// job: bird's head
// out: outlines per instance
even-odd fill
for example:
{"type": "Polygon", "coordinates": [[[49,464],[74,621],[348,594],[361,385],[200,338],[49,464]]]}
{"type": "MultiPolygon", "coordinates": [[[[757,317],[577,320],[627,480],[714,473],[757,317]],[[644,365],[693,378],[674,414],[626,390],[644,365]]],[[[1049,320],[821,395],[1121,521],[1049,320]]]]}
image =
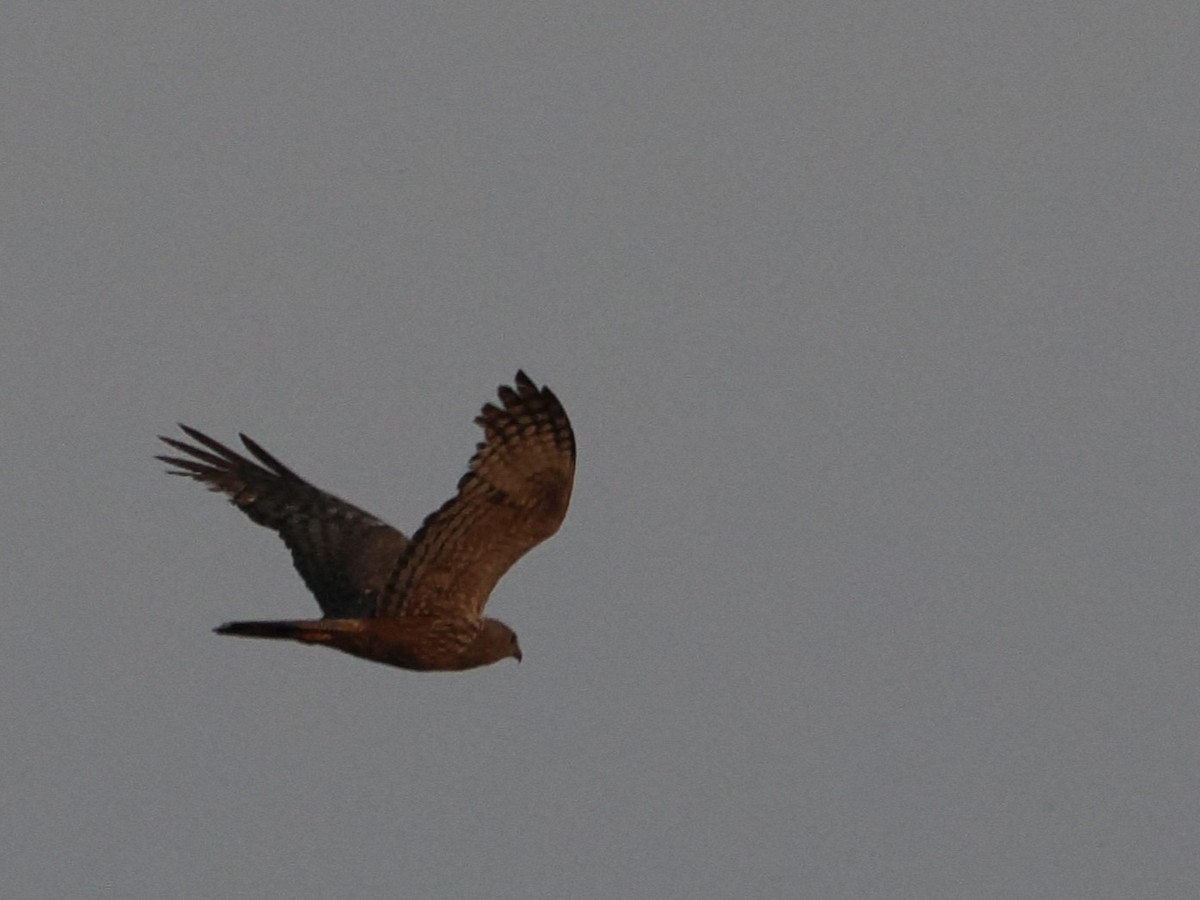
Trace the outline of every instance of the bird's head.
{"type": "Polygon", "coordinates": [[[495,619],[485,618],[480,629],[472,643],[466,647],[460,657],[461,669],[467,669],[490,664],[513,656],[519,663],[522,658],[522,652],[516,635],[509,626],[495,619]]]}

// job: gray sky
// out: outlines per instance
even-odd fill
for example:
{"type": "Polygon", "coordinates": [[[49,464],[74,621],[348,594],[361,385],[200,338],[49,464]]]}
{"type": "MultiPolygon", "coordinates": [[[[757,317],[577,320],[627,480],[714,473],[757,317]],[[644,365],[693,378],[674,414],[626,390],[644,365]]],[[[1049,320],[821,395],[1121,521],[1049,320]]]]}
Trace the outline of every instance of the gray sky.
{"type": "Polygon", "coordinates": [[[20,897],[938,898],[1195,896],[1200,889],[1199,480],[1200,14],[1193,3],[796,3],[114,2],[8,5],[1,39],[0,356],[5,627],[0,630],[0,823],[5,891],[20,897]],[[225,440],[244,429],[312,481],[410,530],[451,493],[477,438],[472,416],[520,366],[555,389],[572,415],[581,451],[575,496],[564,530],[503,579],[488,608],[520,633],[526,660],[459,675],[416,675],[301,646],[218,639],[208,629],[227,619],[317,615],[281,544],[200,486],[160,474],[154,436],[185,420],[225,440]]]}

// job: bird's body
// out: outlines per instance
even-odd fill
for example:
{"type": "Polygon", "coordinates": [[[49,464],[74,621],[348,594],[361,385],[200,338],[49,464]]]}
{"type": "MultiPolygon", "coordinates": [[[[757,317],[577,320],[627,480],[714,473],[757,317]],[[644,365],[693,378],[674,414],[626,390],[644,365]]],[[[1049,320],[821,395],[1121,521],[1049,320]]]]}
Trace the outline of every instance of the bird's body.
{"type": "Polygon", "coordinates": [[[515,633],[501,622],[481,615],[495,583],[524,553],[556,532],[566,513],[573,483],[575,446],[571,424],[555,395],[518,371],[514,388],[500,387],[501,408],[487,403],[476,420],[486,433],[453,497],[427,518],[411,539],[372,515],[309,484],[244,434],[240,437],[254,459],[247,458],[194,429],[180,426],[196,445],[163,436],[162,440],[188,457],[159,456],[178,474],[191,477],[224,494],[255,522],[278,532],[291,551],[296,568],[326,614],[319,620],[231,622],[216,629],[219,634],[289,640],[330,647],[369,660],[418,671],[470,669],[521,654],[515,633]]]}
{"type": "Polygon", "coordinates": [[[422,616],[401,616],[354,619],[332,619],[289,621],[251,621],[227,623],[215,629],[218,634],[288,640],[330,647],[360,658],[417,671],[458,671],[488,664],[509,656],[521,657],[515,635],[507,626],[495,619],[486,618],[475,624],[422,616]]]}

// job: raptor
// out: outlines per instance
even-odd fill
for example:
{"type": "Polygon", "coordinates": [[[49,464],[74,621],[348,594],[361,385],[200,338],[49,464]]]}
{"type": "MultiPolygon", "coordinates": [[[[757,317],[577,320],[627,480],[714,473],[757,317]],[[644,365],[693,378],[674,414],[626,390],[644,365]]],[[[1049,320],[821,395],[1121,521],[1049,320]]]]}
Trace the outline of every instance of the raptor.
{"type": "Polygon", "coordinates": [[[475,421],[485,432],[453,497],[428,516],[411,538],[371,514],[308,483],[248,436],[240,435],[247,457],[191,427],[179,426],[192,443],[172,437],[159,438],[180,455],[159,455],[172,474],[189,477],[224,495],[253,521],[277,532],[291,552],[295,567],[324,613],[321,619],[229,622],[215,629],[218,634],[294,641],[331,648],[372,661],[417,671],[460,671],[523,656],[515,632],[499,620],[482,616],[494,585],[519,558],[560,529],[572,492],[576,451],[571,422],[555,394],[518,371],[514,385],[498,388],[499,405],[485,404],[475,421]]]}

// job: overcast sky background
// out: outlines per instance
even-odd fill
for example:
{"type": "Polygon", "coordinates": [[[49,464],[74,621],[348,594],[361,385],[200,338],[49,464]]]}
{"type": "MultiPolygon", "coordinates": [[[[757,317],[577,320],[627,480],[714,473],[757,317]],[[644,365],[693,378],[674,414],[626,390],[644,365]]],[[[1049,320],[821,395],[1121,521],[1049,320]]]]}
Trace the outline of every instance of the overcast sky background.
{"type": "Polygon", "coordinates": [[[0,641],[0,838],[4,892],[12,897],[919,898],[1196,896],[1200,888],[1200,501],[1200,12],[1193,3],[765,2],[761,3],[97,2],[8,4],[1,33],[0,516],[5,601],[0,641]],[[197,485],[162,475],[154,438],[184,420],[226,440],[244,429],[307,478],[410,531],[451,493],[479,435],[471,418],[521,366],[559,393],[576,426],[580,460],[566,527],[501,581],[488,609],[519,632],[526,659],[460,675],[417,675],[298,645],[219,639],[208,630],[226,619],[317,615],[279,540],[197,485]]]}

